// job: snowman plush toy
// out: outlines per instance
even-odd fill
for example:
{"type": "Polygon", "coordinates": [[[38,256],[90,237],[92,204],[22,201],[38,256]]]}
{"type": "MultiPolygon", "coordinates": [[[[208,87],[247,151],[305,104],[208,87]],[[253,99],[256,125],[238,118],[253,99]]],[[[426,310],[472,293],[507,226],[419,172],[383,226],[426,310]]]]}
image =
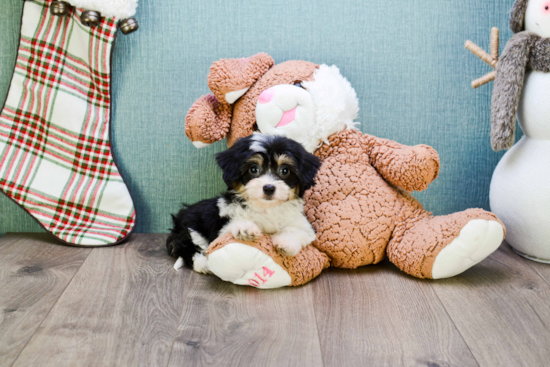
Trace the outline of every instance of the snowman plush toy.
{"type": "Polygon", "coordinates": [[[491,139],[494,150],[510,149],[501,160],[494,173],[490,190],[490,202],[492,211],[503,221],[507,229],[507,241],[517,253],[529,259],[550,264],[550,0],[516,0],[511,13],[510,26],[515,34],[506,46],[498,63],[493,95],[491,125],[492,123],[491,139]],[[514,145],[515,136],[516,116],[524,133],[523,137],[514,145]]]}

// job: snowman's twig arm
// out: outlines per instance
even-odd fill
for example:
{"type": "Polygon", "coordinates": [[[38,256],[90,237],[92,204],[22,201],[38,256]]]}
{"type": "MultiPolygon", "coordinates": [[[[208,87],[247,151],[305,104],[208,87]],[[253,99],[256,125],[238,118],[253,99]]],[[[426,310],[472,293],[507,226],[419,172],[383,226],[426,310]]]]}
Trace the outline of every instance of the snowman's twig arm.
{"type": "MultiPolygon", "coordinates": [[[[498,65],[499,53],[499,28],[493,27],[491,31],[490,55],[478,46],[471,41],[466,41],[465,46],[468,50],[478,57],[483,61],[492,67],[496,69],[498,65]]],[[[475,89],[490,82],[494,80],[496,76],[496,72],[490,72],[481,78],[474,80],[471,85],[475,89]]]]}
{"type": "Polygon", "coordinates": [[[494,68],[495,68],[498,62],[497,60],[496,60],[482,49],[471,41],[466,41],[465,45],[465,49],[466,48],[476,56],[486,63],[494,68]]]}
{"type": "Polygon", "coordinates": [[[522,32],[517,34],[508,42],[498,63],[496,77],[493,91],[491,115],[491,141],[493,149],[497,151],[511,148],[515,141],[515,137],[516,115],[523,86],[527,64],[529,60],[529,55],[536,38],[532,33],[526,32],[522,32]]]}
{"type": "Polygon", "coordinates": [[[490,48],[491,50],[491,56],[493,59],[498,61],[499,57],[499,49],[500,43],[499,34],[499,30],[497,27],[493,27],[491,31],[491,44],[490,48]]]}
{"type": "Polygon", "coordinates": [[[496,71],[493,71],[480,78],[473,81],[472,84],[472,88],[476,89],[479,87],[489,83],[490,82],[496,79],[496,71]]]}

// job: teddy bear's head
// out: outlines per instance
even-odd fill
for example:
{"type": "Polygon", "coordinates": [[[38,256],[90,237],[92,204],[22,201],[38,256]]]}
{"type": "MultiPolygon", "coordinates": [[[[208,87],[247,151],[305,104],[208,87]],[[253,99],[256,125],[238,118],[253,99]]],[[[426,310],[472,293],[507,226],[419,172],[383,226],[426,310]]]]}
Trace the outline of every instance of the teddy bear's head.
{"type": "Polygon", "coordinates": [[[516,0],[513,6],[510,19],[510,27],[515,34],[526,30],[545,38],[550,37],[550,0],[516,0]]]}
{"type": "Polygon", "coordinates": [[[193,106],[186,117],[186,134],[198,148],[227,137],[229,147],[239,138],[250,135],[256,130],[265,134],[285,136],[303,144],[308,151],[312,152],[331,135],[346,128],[352,128],[359,109],[355,91],[335,66],[319,65],[305,61],[289,61],[273,66],[273,59],[266,54],[262,53],[245,59],[226,59],[215,62],[211,67],[208,82],[213,95],[203,96],[193,106]]]}

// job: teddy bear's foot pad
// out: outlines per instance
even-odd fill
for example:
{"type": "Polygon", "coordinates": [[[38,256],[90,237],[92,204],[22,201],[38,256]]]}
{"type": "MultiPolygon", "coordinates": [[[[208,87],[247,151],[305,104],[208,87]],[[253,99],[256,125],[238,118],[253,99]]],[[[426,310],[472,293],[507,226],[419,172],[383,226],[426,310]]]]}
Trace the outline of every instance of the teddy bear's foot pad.
{"type": "Polygon", "coordinates": [[[461,273],[480,262],[496,250],[502,242],[504,237],[504,231],[503,227],[499,222],[495,221],[476,219],[468,222],[461,230],[459,236],[439,252],[433,265],[432,274],[432,279],[440,279],[452,277],[461,273]]]}
{"type": "Polygon", "coordinates": [[[231,243],[211,253],[208,257],[208,268],[218,277],[225,281],[240,285],[247,285],[263,289],[270,289],[288,286],[291,284],[291,278],[289,274],[269,256],[256,248],[240,243],[231,243]]]}

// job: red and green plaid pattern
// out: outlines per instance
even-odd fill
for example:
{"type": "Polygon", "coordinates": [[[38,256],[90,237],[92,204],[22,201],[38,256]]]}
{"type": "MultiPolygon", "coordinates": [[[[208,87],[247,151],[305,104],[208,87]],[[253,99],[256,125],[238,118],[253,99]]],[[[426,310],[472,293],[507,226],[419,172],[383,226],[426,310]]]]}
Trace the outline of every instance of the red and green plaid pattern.
{"type": "Polygon", "coordinates": [[[114,18],[106,18],[96,27],[89,28],[80,23],[81,9],[73,9],[68,17],[50,16],[49,5],[52,0],[25,1],[19,51],[10,90],[0,117],[0,189],[30,213],[47,230],[60,239],[70,244],[100,246],[119,242],[128,236],[135,226],[136,214],[131,196],[114,162],[109,141],[111,66],[111,52],[117,28],[114,18]]]}

